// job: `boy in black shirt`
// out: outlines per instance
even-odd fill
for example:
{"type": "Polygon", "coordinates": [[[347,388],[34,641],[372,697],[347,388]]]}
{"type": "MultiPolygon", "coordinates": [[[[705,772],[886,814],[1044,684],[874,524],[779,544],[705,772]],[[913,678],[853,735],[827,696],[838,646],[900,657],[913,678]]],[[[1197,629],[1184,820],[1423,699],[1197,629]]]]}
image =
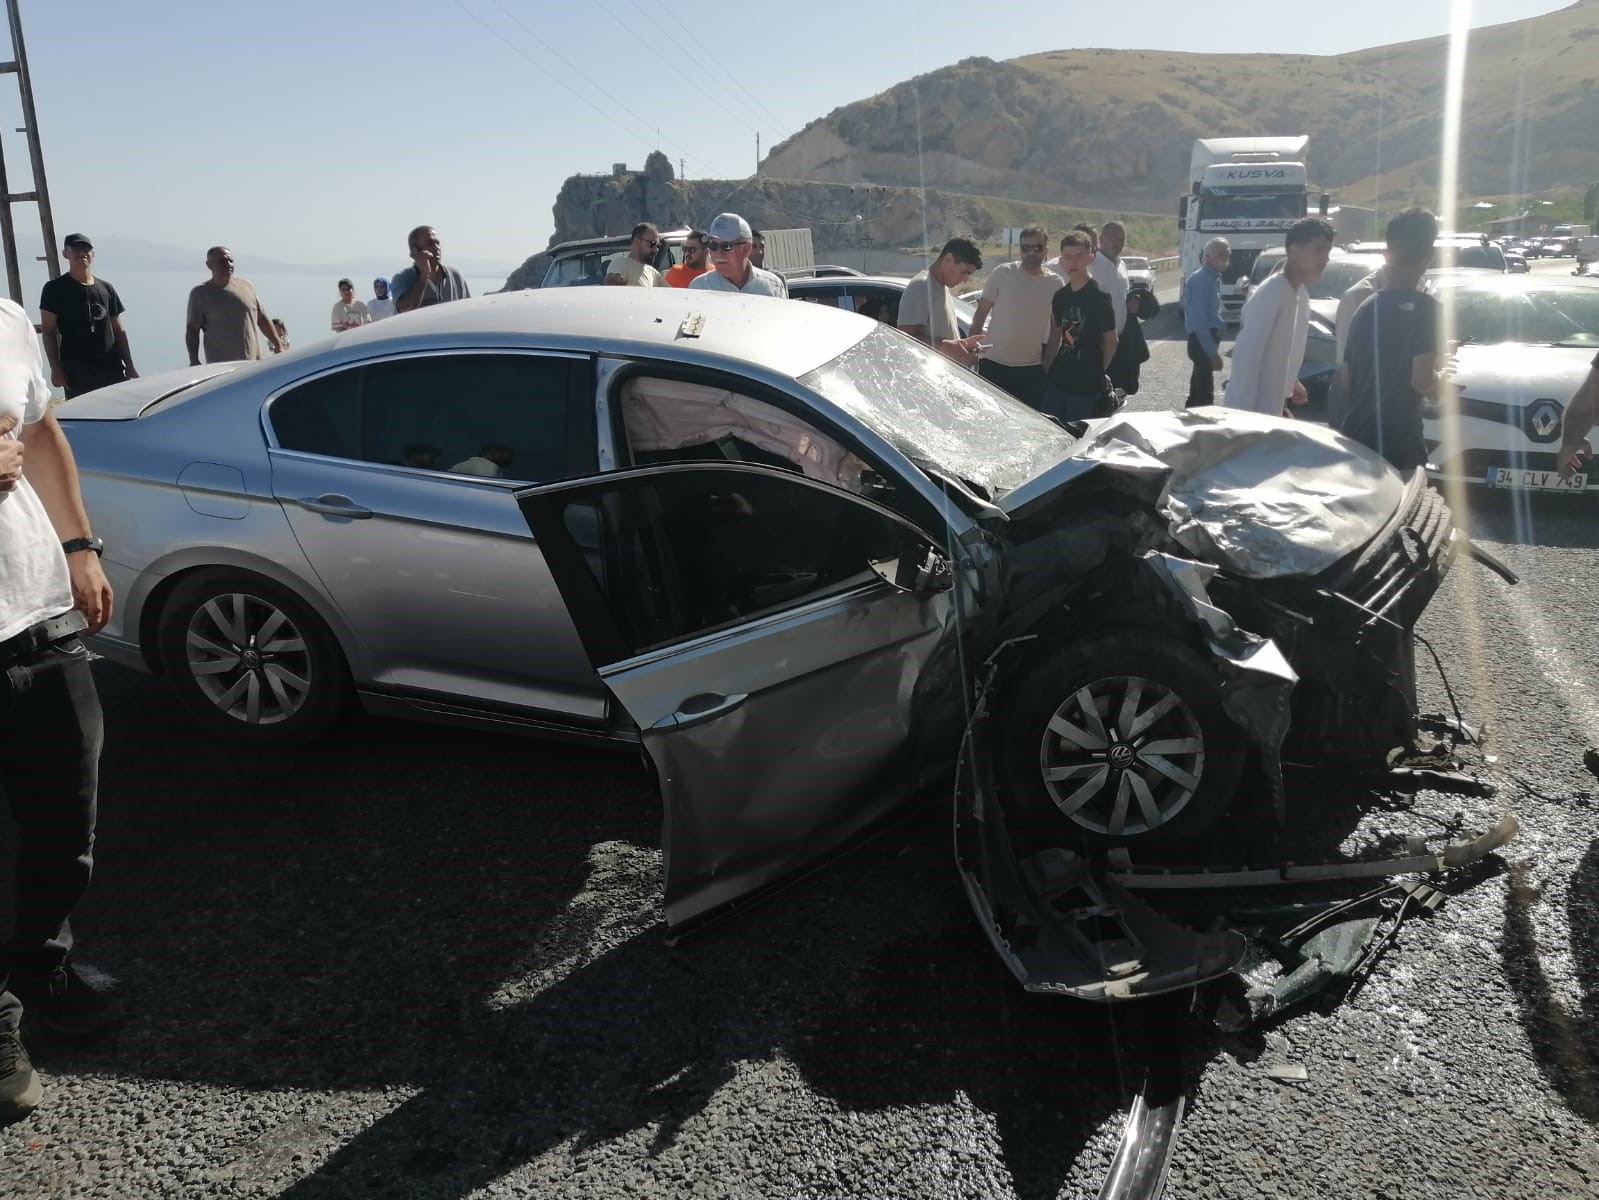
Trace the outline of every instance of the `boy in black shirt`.
{"type": "Polygon", "coordinates": [[[1423,437],[1422,397],[1439,395],[1438,340],[1441,313],[1439,303],[1416,288],[1431,262],[1438,228],[1437,218],[1425,209],[1411,208],[1391,218],[1386,229],[1388,284],[1359,307],[1351,323],[1343,368],[1348,376],[1347,408],[1341,431],[1377,451],[1404,473],[1426,464],[1427,451],[1423,437]]]}
{"type": "Polygon", "coordinates": [[[1113,409],[1105,373],[1119,343],[1112,300],[1088,275],[1094,249],[1088,234],[1074,230],[1062,239],[1060,263],[1066,275],[1066,286],[1054,293],[1050,336],[1043,358],[1048,380],[1041,410],[1061,420],[1082,420],[1109,415],[1113,409]]]}
{"type": "Polygon", "coordinates": [[[45,283],[40,302],[43,341],[54,385],[65,389],[68,399],[138,375],[132,364],[130,345],[120,317],[125,310],[115,288],[92,274],[94,248],[86,235],[70,233],[64,240],[63,253],[69,264],[68,272],[45,283]]]}

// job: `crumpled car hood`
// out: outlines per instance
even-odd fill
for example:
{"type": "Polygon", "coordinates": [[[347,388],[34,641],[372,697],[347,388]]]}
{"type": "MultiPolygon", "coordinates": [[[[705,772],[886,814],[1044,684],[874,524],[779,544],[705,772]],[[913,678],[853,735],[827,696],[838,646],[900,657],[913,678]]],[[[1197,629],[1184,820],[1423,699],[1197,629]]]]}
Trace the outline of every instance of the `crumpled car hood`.
{"type": "Polygon", "coordinates": [[[1324,426],[1219,408],[1176,412],[1125,414],[1096,423],[1074,452],[999,500],[1000,508],[1017,518],[1092,472],[1108,468],[1126,476],[1168,522],[1172,538],[1191,553],[1238,576],[1257,579],[1319,574],[1367,543],[1383,529],[1403,499],[1406,485],[1398,473],[1371,450],[1324,426]]]}

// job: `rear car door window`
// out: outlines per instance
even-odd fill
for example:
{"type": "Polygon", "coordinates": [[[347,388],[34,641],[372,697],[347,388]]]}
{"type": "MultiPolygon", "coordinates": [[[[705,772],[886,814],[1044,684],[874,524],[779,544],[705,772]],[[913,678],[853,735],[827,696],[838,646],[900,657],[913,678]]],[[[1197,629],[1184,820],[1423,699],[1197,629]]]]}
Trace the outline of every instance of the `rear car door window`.
{"type": "Polygon", "coordinates": [[[311,381],[277,399],[269,410],[272,427],[281,448],[319,455],[518,482],[547,482],[594,469],[593,422],[575,385],[582,364],[573,359],[522,354],[428,355],[372,364],[311,381]]]}

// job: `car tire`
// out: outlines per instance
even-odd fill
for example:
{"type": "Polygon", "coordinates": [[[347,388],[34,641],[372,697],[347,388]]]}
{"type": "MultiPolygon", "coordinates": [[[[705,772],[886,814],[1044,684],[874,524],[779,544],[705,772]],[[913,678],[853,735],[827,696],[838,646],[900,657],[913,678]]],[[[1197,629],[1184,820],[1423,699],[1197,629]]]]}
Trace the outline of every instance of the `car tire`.
{"type": "Polygon", "coordinates": [[[1221,685],[1216,668],[1197,651],[1172,636],[1147,630],[1111,629],[1083,635],[1048,652],[1026,668],[1000,701],[996,755],[1008,816],[1019,833],[1035,844],[1095,848],[1163,846],[1197,840],[1225,810],[1236,791],[1247,753],[1246,736],[1223,712],[1221,685]],[[1085,718],[1085,700],[1092,704],[1093,715],[1085,718]]]}
{"type": "Polygon", "coordinates": [[[310,606],[286,589],[255,575],[206,571],[181,580],[163,606],[158,633],[161,664],[182,706],[202,730],[221,740],[257,748],[307,744],[325,733],[345,711],[352,691],[347,664],[331,632],[310,606]]]}

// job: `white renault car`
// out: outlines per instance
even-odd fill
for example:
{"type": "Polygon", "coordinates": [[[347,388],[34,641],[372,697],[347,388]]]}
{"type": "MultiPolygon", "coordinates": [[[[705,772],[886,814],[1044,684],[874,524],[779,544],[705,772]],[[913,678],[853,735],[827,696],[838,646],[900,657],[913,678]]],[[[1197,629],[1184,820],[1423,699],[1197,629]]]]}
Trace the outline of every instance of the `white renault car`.
{"type": "Polygon", "coordinates": [[[1568,480],[1560,479],[1556,462],[1566,406],[1599,355],[1599,280],[1461,272],[1430,276],[1424,287],[1445,304],[1453,318],[1451,337],[1460,343],[1455,358],[1458,395],[1450,402],[1426,401],[1424,431],[1429,451],[1429,472],[1436,480],[1517,489],[1577,492],[1599,490],[1599,473],[1591,469],[1568,480]]]}

